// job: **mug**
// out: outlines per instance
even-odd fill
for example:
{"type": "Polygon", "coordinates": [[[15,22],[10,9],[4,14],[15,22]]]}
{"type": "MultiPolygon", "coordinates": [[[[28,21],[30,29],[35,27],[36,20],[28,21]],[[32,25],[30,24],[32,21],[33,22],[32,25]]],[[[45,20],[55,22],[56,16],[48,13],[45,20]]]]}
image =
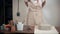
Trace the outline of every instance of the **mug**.
{"type": "Polygon", "coordinates": [[[18,31],[23,30],[23,25],[25,25],[21,23],[23,22],[18,22],[17,27],[17,29],[18,31]]]}

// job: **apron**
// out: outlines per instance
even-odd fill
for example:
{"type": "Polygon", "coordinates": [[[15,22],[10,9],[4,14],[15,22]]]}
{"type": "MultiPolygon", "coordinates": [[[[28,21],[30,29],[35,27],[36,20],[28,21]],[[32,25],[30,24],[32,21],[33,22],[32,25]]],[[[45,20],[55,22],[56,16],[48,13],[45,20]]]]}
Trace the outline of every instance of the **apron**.
{"type": "Polygon", "coordinates": [[[39,3],[36,3],[36,5],[32,4],[34,3],[28,2],[28,12],[24,22],[26,26],[27,25],[33,26],[36,25],[41,25],[39,24],[43,23],[42,16],[43,18],[42,12],[42,8],[39,3]]]}

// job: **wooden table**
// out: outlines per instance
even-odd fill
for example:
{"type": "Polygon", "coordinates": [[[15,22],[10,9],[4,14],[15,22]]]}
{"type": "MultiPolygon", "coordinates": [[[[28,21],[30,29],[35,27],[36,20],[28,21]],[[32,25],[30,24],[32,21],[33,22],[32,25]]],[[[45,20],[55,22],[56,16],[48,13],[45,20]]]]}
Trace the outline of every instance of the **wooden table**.
{"type": "Polygon", "coordinates": [[[34,26],[24,26],[23,31],[13,31],[15,32],[7,31],[1,31],[0,33],[9,34],[17,34],[15,33],[24,34],[34,34],[34,26]],[[32,29],[30,29],[26,28],[28,27],[32,29]]]}
{"type": "MultiPolygon", "coordinates": [[[[12,33],[17,34],[15,33],[24,34],[34,34],[34,27],[30,26],[29,27],[33,29],[29,30],[28,31],[27,26],[24,26],[24,30],[22,31],[16,31],[12,32],[8,31],[4,31],[0,32],[0,33],[9,34],[14,34],[12,33]]],[[[60,27],[55,27],[59,33],[60,34],[60,27]]]]}

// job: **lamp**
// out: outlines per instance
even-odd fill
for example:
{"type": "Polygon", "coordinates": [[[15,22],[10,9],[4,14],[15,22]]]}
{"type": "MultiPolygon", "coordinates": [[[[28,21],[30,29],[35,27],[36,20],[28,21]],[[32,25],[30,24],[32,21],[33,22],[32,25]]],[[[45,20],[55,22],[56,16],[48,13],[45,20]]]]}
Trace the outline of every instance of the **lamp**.
{"type": "Polygon", "coordinates": [[[18,5],[17,12],[17,16],[20,16],[19,7],[19,0],[18,1],[18,5]]]}

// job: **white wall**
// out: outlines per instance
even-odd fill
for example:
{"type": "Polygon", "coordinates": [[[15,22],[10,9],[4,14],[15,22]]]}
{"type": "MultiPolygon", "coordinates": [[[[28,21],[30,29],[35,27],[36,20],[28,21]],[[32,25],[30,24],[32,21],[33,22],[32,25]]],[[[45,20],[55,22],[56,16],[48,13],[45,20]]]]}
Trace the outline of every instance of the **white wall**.
{"type": "Polygon", "coordinates": [[[60,12],[59,6],[60,8],[59,4],[59,0],[47,0],[47,3],[43,10],[45,21],[46,19],[47,23],[57,26],[58,26],[59,22],[59,10],[60,12]]]}
{"type": "Polygon", "coordinates": [[[19,0],[19,6],[20,16],[18,18],[17,14],[18,2],[18,0],[13,0],[13,20],[23,21],[24,17],[25,17],[27,12],[26,13],[27,8],[24,3],[24,0],[19,0]]]}
{"type": "Polygon", "coordinates": [[[60,24],[60,0],[59,1],[59,26],[60,24]]]}
{"type": "MultiPolygon", "coordinates": [[[[48,23],[52,25],[58,26],[60,24],[59,21],[60,23],[59,19],[60,17],[59,17],[60,5],[59,7],[60,3],[59,5],[59,0],[47,0],[47,2],[44,8],[43,9],[44,19],[45,23],[48,23]]],[[[23,21],[24,17],[25,17],[27,12],[26,9],[27,9],[24,3],[24,0],[20,0],[20,6],[19,4],[20,8],[19,6],[20,10],[21,16],[18,17],[16,16],[17,8],[18,5],[17,4],[18,1],[17,0],[13,0],[13,20],[23,21]]]]}

